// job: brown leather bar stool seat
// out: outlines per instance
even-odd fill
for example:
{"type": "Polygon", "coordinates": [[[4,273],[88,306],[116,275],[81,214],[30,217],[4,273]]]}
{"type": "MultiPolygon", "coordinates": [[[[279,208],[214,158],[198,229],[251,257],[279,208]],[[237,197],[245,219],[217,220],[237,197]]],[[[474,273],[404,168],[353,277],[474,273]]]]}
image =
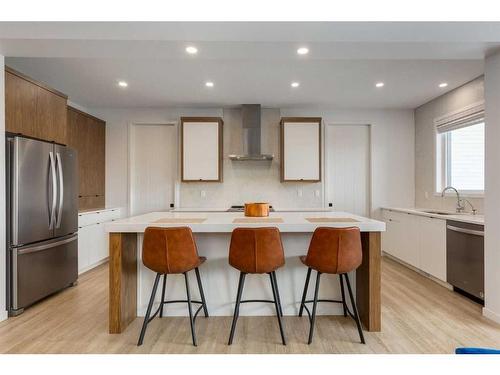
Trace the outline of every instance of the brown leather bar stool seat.
{"type": "Polygon", "coordinates": [[[241,303],[257,302],[274,303],[281,336],[283,345],[287,345],[282,322],[283,315],[275,271],[285,264],[284,253],[280,233],[278,229],[274,227],[265,227],[263,228],[235,228],[232,233],[229,254],[229,264],[233,267],[240,271],[239,281],[235,307],[228,345],[232,344],[241,303]],[[270,282],[273,295],[273,300],[241,300],[246,274],[268,274],[270,278],[270,282]]]}
{"type": "Polygon", "coordinates": [[[146,314],[142,327],[138,342],[138,346],[142,345],[148,323],[157,315],[161,318],[163,315],[164,305],[171,303],[187,303],[189,315],[193,345],[197,347],[197,344],[194,326],[196,318],[201,309],[203,309],[205,317],[209,316],[202,285],[200,274],[198,267],[207,260],[206,258],[198,256],[197,247],[190,228],[188,227],[167,228],[153,227],[147,227],[144,233],[142,252],[142,260],[144,265],[156,273],[155,279],[146,314]],[[187,299],[166,301],[165,297],[167,274],[183,274],[185,281],[187,299]],[[197,301],[191,300],[188,277],[188,271],[195,270],[201,301],[197,301]],[[151,317],[151,312],[159,281],[163,274],[163,280],[161,300],[159,307],[151,317]],[[200,304],[200,306],[193,315],[192,303],[200,304]]]}
{"type": "Polygon", "coordinates": [[[302,316],[304,308],[308,314],[310,322],[310,328],[308,344],[311,344],[313,337],[317,303],[320,302],[327,302],[342,303],[345,318],[348,314],[353,318],[356,323],[361,342],[365,343],[357,308],[349,280],[348,273],[355,270],[361,265],[362,259],[362,252],[360,231],[358,227],[341,228],[319,227],[315,231],[311,240],[308,251],[307,256],[299,256],[300,259],[308,268],[306,279],[299,311],[299,316],[302,316]],[[339,275],[342,300],[328,300],[318,299],[318,294],[320,282],[320,276],[322,273],[339,275]],[[312,269],[317,270],[316,282],[313,300],[306,300],[309,281],[312,269]],[[347,305],[345,298],[344,279],[347,286],[353,312],[351,312],[347,305]],[[305,303],[313,303],[312,314],[309,310],[305,303]]]}

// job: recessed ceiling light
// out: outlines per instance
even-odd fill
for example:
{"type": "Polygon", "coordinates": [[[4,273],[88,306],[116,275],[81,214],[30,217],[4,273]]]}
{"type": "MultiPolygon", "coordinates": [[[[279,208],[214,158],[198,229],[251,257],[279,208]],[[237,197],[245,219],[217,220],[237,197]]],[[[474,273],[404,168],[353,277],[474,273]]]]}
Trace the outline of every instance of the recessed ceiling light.
{"type": "Polygon", "coordinates": [[[214,87],[214,83],[210,81],[207,81],[205,84],[206,87],[214,87]]]}
{"type": "Polygon", "coordinates": [[[118,81],[118,86],[123,87],[121,88],[126,88],[128,85],[128,83],[124,81],[118,81]]]}
{"type": "Polygon", "coordinates": [[[198,50],[196,47],[192,46],[187,46],[189,47],[185,47],[187,48],[185,49],[188,54],[195,54],[199,51],[198,50]]]}
{"type": "Polygon", "coordinates": [[[379,82],[374,85],[378,88],[384,87],[384,83],[383,82],[379,82]]]}
{"type": "Polygon", "coordinates": [[[309,49],[306,47],[301,47],[297,49],[297,54],[301,55],[305,55],[309,53],[309,49]]]}
{"type": "Polygon", "coordinates": [[[444,82],[442,83],[440,83],[439,86],[440,88],[444,88],[448,86],[448,83],[444,82]]]}
{"type": "Polygon", "coordinates": [[[298,82],[292,82],[291,85],[291,87],[296,88],[300,86],[300,83],[298,82]]]}

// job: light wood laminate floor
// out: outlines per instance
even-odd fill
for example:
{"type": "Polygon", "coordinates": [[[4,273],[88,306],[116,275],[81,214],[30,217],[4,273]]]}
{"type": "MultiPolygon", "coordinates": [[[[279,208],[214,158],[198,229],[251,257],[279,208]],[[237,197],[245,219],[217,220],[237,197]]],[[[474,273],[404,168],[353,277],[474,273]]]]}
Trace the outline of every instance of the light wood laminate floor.
{"type": "Polygon", "coordinates": [[[231,317],[197,318],[198,347],[192,347],[188,319],[180,317],[156,319],[149,325],[144,345],[137,348],[136,342],[143,319],[136,319],[121,336],[107,334],[108,315],[108,268],[105,264],[80,276],[79,284],[43,301],[19,316],[0,323],[0,352],[5,353],[452,353],[457,346],[475,346],[500,348],[500,326],[482,317],[480,306],[391,260],[384,257],[382,267],[382,333],[365,333],[366,345],[359,344],[355,323],[350,319],[338,316],[318,316],[313,344],[307,346],[308,318],[284,317],[288,346],[281,346],[276,317],[240,317],[234,343],[231,347],[226,345],[231,323],[231,317]]]}

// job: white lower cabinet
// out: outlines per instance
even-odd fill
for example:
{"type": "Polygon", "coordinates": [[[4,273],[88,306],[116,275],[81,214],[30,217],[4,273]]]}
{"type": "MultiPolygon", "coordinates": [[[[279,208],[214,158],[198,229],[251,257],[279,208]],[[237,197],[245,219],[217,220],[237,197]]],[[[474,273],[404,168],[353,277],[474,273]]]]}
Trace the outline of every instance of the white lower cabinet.
{"type": "Polygon", "coordinates": [[[108,257],[108,245],[109,241],[108,236],[104,229],[104,223],[118,219],[120,216],[120,209],[107,209],[103,210],[81,213],[79,215],[78,250],[78,272],[82,273],[104,262],[108,257]]]}
{"type": "Polygon", "coordinates": [[[426,217],[419,217],[420,240],[419,242],[420,264],[419,268],[425,272],[443,281],[446,281],[446,220],[426,217]]]}
{"type": "Polygon", "coordinates": [[[421,270],[443,281],[446,281],[446,220],[387,210],[383,210],[383,215],[386,225],[386,231],[382,236],[382,250],[412,266],[421,270]]]}

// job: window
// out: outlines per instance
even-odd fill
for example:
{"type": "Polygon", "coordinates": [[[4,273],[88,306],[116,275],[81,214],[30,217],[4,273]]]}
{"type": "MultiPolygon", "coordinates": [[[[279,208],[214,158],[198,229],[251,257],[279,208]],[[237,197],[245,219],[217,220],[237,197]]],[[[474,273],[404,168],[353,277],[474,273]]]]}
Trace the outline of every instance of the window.
{"type": "Polygon", "coordinates": [[[462,193],[475,195],[476,194],[480,195],[484,193],[484,135],[485,131],[484,114],[484,110],[472,112],[468,111],[460,116],[456,115],[447,119],[448,121],[441,120],[436,122],[437,136],[437,163],[436,190],[440,193],[445,186],[453,186],[462,193]]]}

